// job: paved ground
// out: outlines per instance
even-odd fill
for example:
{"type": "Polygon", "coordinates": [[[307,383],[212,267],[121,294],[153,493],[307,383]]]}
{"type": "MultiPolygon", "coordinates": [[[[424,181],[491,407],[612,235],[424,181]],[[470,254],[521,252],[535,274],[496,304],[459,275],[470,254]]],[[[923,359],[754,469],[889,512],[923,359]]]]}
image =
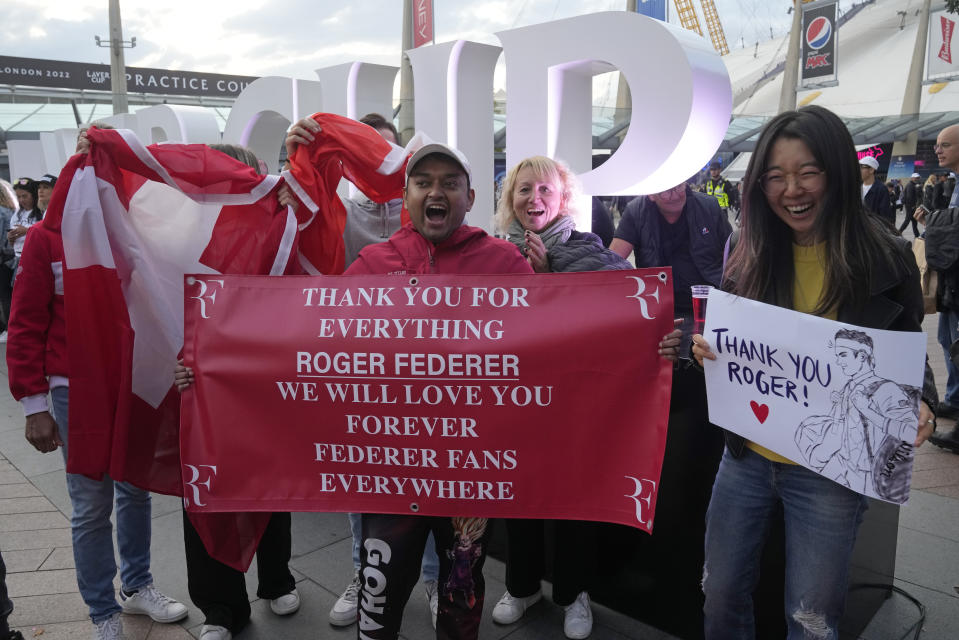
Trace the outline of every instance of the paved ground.
{"type": "MultiPolygon", "coordinates": [[[[10,622],[28,638],[48,640],[88,638],[91,630],[85,607],[77,591],[68,520],[70,509],[60,454],[38,454],[24,439],[22,410],[6,392],[6,364],[0,365],[0,500],[0,547],[9,569],[8,584],[16,607],[10,622]]],[[[926,445],[918,451],[911,500],[901,511],[895,583],[921,601],[928,611],[922,638],[934,640],[955,639],[959,630],[959,456],[926,445]]],[[[335,629],[327,623],[327,612],[351,576],[348,523],[343,514],[294,514],[294,555],[292,562],[303,604],[298,614],[280,620],[269,611],[268,602],[253,601],[253,623],[238,637],[242,640],[354,639],[356,629],[335,629]]],[[[197,635],[203,617],[188,599],[182,543],[181,513],[178,499],[156,495],[153,508],[153,569],[157,587],[190,606],[190,616],[178,625],[157,625],[142,617],[124,617],[131,640],[189,639],[197,635]]],[[[490,621],[489,609],[504,589],[504,566],[491,558],[487,563],[487,602],[481,637],[520,640],[562,637],[562,609],[545,602],[536,606],[521,623],[501,628],[490,621]]],[[[916,606],[898,594],[886,602],[862,637],[868,640],[901,639],[918,618],[916,606]]],[[[594,640],[664,639],[670,636],[603,607],[595,606],[594,640]]],[[[404,622],[403,638],[416,640],[433,637],[425,599],[418,590],[411,599],[404,622]]],[[[935,341],[936,316],[926,317],[930,357],[941,388],[946,377],[943,355],[935,341]]],[[[255,567],[248,577],[249,593],[255,593],[255,567]]]]}

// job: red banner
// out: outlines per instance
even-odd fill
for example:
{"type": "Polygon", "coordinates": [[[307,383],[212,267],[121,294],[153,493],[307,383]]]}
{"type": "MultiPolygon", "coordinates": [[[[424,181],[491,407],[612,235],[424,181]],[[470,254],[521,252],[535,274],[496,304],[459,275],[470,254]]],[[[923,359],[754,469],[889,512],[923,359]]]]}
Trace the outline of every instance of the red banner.
{"type": "Polygon", "coordinates": [[[431,44],[434,40],[434,29],[433,6],[432,0],[413,0],[413,47],[417,48],[426,44],[431,44]]]}
{"type": "Polygon", "coordinates": [[[185,500],[190,511],[349,511],[485,517],[529,517],[609,521],[651,530],[665,442],[671,380],[671,364],[657,355],[658,342],[672,329],[672,287],[668,268],[628,271],[501,276],[189,276],[185,288],[185,361],[195,372],[195,384],[182,395],[181,448],[185,500]]]}
{"type": "Polygon", "coordinates": [[[955,22],[942,15],[940,19],[942,34],[942,44],[938,53],[938,57],[948,63],[952,64],[951,47],[951,41],[955,26],[955,22]]]}

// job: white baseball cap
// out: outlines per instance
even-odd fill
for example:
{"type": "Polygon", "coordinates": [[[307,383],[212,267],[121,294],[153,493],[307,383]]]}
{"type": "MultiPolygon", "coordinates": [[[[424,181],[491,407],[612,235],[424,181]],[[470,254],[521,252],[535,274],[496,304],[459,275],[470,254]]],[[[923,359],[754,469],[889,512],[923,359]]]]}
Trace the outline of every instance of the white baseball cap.
{"type": "Polygon", "coordinates": [[[867,166],[878,171],[879,165],[878,161],[874,157],[870,155],[866,155],[859,160],[859,164],[863,166],[867,166]]]}
{"type": "Polygon", "coordinates": [[[911,176],[911,178],[921,178],[920,174],[918,173],[913,173],[911,176]]]}
{"type": "Polygon", "coordinates": [[[467,176],[470,183],[472,183],[472,177],[470,164],[463,153],[456,149],[441,143],[431,142],[421,147],[412,154],[407,164],[405,173],[408,181],[411,172],[418,162],[428,155],[433,154],[441,154],[451,159],[461,166],[467,176]]]}

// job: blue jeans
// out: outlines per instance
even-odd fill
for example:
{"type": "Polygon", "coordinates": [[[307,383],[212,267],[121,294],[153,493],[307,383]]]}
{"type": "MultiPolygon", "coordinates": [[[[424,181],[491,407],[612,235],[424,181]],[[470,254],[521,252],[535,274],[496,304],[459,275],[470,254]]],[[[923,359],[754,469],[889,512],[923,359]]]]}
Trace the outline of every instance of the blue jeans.
{"type": "MultiPolygon", "coordinates": [[[[116,494],[117,541],[119,550],[121,583],[123,588],[129,592],[152,583],[150,567],[151,515],[151,498],[148,492],[123,482],[115,482],[106,475],[99,481],[82,475],[67,473],[66,478],[73,511],[71,522],[73,547],[79,591],[90,612],[90,616],[95,624],[122,610],[116,601],[113,582],[117,572],[110,519],[116,494]]],[[[68,451],[68,387],[57,387],[52,390],[53,412],[63,444],[62,453],[66,462],[68,451]]]]}
{"type": "Polygon", "coordinates": [[[959,313],[953,310],[946,309],[939,311],[938,334],[938,341],[944,351],[947,371],[946,391],[944,401],[953,407],[959,407],[959,370],[950,358],[949,349],[952,343],[959,339],[959,313]]]}
{"type": "Polygon", "coordinates": [[[783,506],[785,530],[785,614],[789,640],[808,638],[831,640],[838,638],[838,625],[844,609],[849,565],[859,525],[866,507],[864,497],[801,466],[773,462],[747,449],[741,458],[734,458],[727,449],[720,464],[707,514],[703,579],[705,626],[705,639],[754,639],[755,633],[752,596],[758,582],[760,558],[774,508],[778,502],[783,506]]]}
{"type": "MultiPolygon", "coordinates": [[[[430,532],[425,547],[421,565],[421,574],[423,582],[438,580],[439,568],[439,559],[436,552],[433,534],[430,532]]],[[[362,521],[362,515],[357,513],[348,513],[352,537],[352,558],[354,569],[358,571],[361,567],[360,556],[360,550],[362,535],[361,525],[362,521]]]]}

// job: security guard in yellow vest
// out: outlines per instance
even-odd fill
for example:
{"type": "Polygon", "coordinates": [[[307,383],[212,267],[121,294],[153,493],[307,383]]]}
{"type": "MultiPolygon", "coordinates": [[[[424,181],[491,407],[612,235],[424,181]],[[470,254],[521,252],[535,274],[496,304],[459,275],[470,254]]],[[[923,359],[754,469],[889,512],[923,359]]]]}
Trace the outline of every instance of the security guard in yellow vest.
{"type": "Polygon", "coordinates": [[[732,207],[738,207],[738,191],[731,183],[720,176],[721,165],[717,162],[712,162],[709,168],[710,178],[705,181],[704,190],[706,194],[716,198],[721,209],[728,215],[728,210],[732,207]]]}

